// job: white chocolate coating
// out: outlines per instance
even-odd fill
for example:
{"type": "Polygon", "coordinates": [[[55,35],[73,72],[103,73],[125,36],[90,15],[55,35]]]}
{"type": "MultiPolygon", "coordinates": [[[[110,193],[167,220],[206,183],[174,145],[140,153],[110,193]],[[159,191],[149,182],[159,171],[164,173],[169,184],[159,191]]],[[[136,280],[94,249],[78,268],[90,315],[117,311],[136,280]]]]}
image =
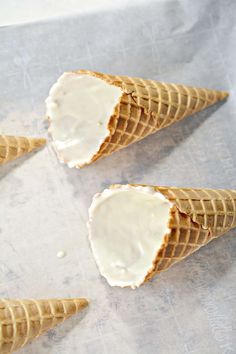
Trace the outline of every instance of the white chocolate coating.
{"type": "Polygon", "coordinates": [[[53,139],[53,145],[61,162],[66,162],[69,167],[80,166],[90,162],[92,158],[96,153],[105,139],[109,134],[108,123],[115,107],[119,101],[122,92],[120,88],[109,84],[102,80],[85,74],[78,74],[71,72],[63,74],[52,87],[46,101],[47,111],[46,113],[50,120],[50,126],[49,130],[53,139]]]}
{"type": "Polygon", "coordinates": [[[168,225],[172,204],[160,193],[149,187],[133,187],[127,185],[112,189],[106,189],[100,194],[95,195],[89,211],[89,220],[88,224],[89,234],[89,238],[94,256],[100,272],[106,279],[111,286],[118,286],[122,287],[129,286],[133,288],[137,287],[143,283],[147,275],[153,268],[153,263],[166,235],[170,232],[168,225]]]}

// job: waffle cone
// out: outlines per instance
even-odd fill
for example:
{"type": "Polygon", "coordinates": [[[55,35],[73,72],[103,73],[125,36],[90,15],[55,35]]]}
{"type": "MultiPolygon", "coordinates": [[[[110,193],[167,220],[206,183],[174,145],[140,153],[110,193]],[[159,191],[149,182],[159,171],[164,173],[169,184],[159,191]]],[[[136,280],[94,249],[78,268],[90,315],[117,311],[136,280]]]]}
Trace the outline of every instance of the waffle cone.
{"type": "Polygon", "coordinates": [[[10,300],[0,299],[0,353],[5,354],[13,352],[22,347],[30,341],[70,317],[88,305],[87,299],[68,299],[34,300],[10,300]]]}
{"type": "Polygon", "coordinates": [[[4,164],[10,161],[22,156],[27,153],[42,146],[46,143],[46,140],[42,138],[31,138],[27,137],[9,136],[0,135],[0,164],[4,164]]]}
{"type": "Polygon", "coordinates": [[[84,70],[81,70],[74,73],[85,74],[99,78],[114,86],[121,88],[122,94],[119,102],[115,107],[108,124],[108,128],[110,132],[100,147],[98,152],[91,159],[90,163],[108,155],[144,138],[149,135],[178,121],[194,113],[198,112],[227,97],[229,93],[225,92],[176,84],[171,84],[138,78],[132,78],[128,76],[116,76],[84,70]]]}
{"type": "Polygon", "coordinates": [[[228,231],[236,226],[236,190],[199,189],[187,188],[166,187],[150,186],[167,198],[173,205],[170,213],[169,226],[170,232],[165,235],[163,243],[157,254],[153,264],[153,268],[147,276],[145,280],[152,278],[156,274],[166,270],[174,264],[180,261],[214,239],[224,234],[228,231]]]}

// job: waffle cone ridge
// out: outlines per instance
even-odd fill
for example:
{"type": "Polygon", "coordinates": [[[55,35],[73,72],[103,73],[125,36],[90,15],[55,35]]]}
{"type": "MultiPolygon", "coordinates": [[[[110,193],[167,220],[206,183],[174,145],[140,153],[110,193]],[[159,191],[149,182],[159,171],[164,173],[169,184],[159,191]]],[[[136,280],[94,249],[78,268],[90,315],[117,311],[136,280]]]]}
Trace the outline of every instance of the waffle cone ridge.
{"type": "Polygon", "coordinates": [[[227,92],[213,90],[202,88],[191,87],[183,85],[167,83],[126,76],[116,76],[99,73],[87,70],[79,70],[76,74],[85,74],[99,78],[114,86],[120,87],[123,93],[118,104],[117,104],[111,117],[108,126],[110,134],[105,140],[98,151],[91,160],[90,163],[121,149],[152,134],[161,129],[166,127],[217,102],[224,99],[228,96],[227,92]]]}
{"type": "Polygon", "coordinates": [[[170,213],[169,226],[170,232],[165,235],[163,244],[157,254],[152,271],[147,275],[146,280],[150,279],[156,274],[168,269],[169,267],[183,259],[214,239],[224,234],[228,231],[236,226],[236,190],[216,189],[201,189],[187,188],[167,187],[151,186],[158,192],[165,196],[173,205],[170,213]]]}
{"type": "Polygon", "coordinates": [[[8,162],[24,155],[46,144],[46,140],[42,138],[40,138],[20,137],[16,136],[10,136],[0,135],[0,164],[4,164],[8,162]]]}
{"type": "Polygon", "coordinates": [[[29,300],[12,300],[0,299],[0,353],[5,354],[13,352],[22,347],[33,339],[39,336],[46,331],[53,328],[57,325],[81,310],[89,304],[86,299],[74,298],[76,299],[65,299],[29,300]]]}

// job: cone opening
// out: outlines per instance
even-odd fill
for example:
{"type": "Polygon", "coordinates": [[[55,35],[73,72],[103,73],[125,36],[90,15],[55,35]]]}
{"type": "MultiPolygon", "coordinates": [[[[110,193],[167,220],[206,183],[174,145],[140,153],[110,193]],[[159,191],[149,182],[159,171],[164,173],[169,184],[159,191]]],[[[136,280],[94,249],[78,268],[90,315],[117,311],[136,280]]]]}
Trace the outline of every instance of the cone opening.
{"type": "Polygon", "coordinates": [[[104,190],[101,194],[96,194],[89,210],[89,220],[88,224],[90,244],[97,264],[100,272],[106,279],[111,286],[130,287],[135,288],[143,283],[148,273],[153,270],[154,264],[157,254],[163,243],[165,235],[171,231],[168,228],[172,204],[160,193],[149,187],[118,186],[117,188],[104,190]]]}
{"type": "Polygon", "coordinates": [[[119,102],[122,93],[121,89],[108,83],[101,79],[82,73],[77,73],[69,72],[63,74],[53,86],[46,101],[47,111],[47,115],[50,121],[49,131],[53,140],[53,145],[60,160],[67,163],[69,167],[80,167],[91,162],[92,158],[98,152],[100,147],[104,141],[110,134],[108,124],[116,106],[119,102]]]}

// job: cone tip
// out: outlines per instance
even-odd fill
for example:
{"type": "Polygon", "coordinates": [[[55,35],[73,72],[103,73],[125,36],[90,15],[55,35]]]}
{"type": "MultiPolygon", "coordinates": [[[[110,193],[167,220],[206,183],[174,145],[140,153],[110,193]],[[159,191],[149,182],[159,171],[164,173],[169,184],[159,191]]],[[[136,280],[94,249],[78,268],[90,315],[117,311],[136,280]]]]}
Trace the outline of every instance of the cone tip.
{"type": "Polygon", "coordinates": [[[72,302],[76,304],[81,308],[81,307],[85,307],[88,306],[89,302],[90,301],[86,298],[54,298],[50,299],[44,299],[43,301],[51,300],[58,301],[72,302]]]}
{"type": "Polygon", "coordinates": [[[83,306],[83,308],[88,306],[90,302],[88,299],[84,298],[79,298],[75,300],[78,301],[80,304],[82,308],[83,306]]]}
{"type": "Polygon", "coordinates": [[[68,300],[75,303],[76,307],[76,311],[74,312],[77,312],[84,309],[85,308],[89,305],[89,300],[85,298],[75,298],[73,299],[66,299],[68,300]]]}
{"type": "Polygon", "coordinates": [[[227,99],[229,96],[229,92],[225,91],[222,91],[221,94],[222,100],[227,99]]]}
{"type": "Polygon", "coordinates": [[[44,145],[45,145],[47,140],[44,138],[33,138],[34,143],[35,147],[40,147],[44,145]]]}

